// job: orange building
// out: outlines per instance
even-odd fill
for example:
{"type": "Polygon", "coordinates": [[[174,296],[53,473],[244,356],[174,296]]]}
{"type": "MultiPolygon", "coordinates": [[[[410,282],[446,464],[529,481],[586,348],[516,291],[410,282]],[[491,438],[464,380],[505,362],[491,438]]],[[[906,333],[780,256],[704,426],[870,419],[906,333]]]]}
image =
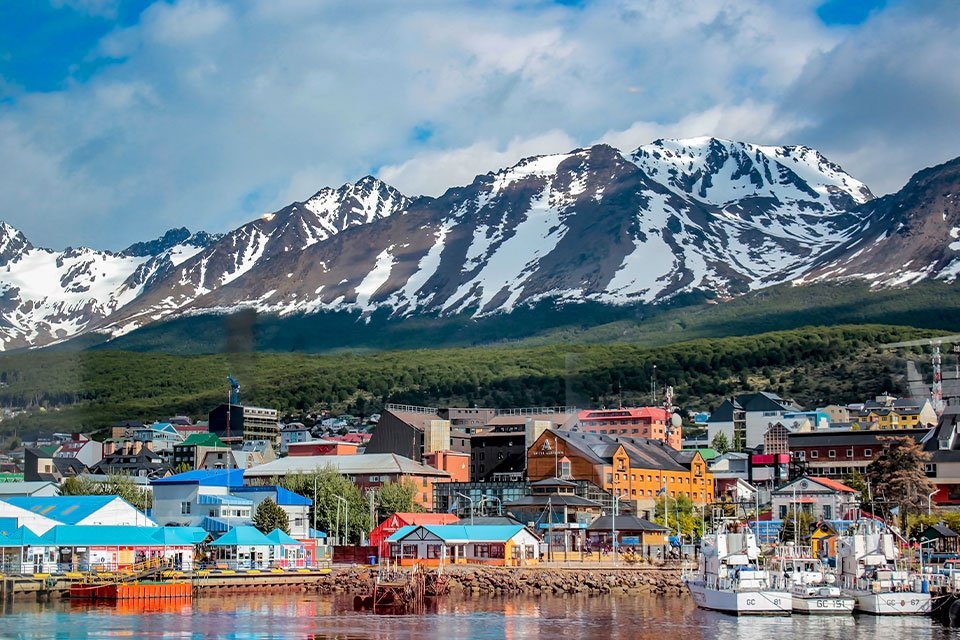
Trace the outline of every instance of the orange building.
{"type": "Polygon", "coordinates": [[[700,453],[695,450],[676,451],[659,440],[570,431],[547,430],[528,448],[528,478],[533,482],[556,476],[566,479],[589,481],[623,500],[633,501],[636,511],[650,511],[658,495],[689,498],[696,504],[706,504],[714,499],[714,479],[700,453]]]}
{"type": "Polygon", "coordinates": [[[581,411],[578,416],[579,430],[584,432],[636,438],[645,438],[663,441],[676,450],[682,449],[682,434],[680,426],[674,427],[672,423],[673,414],[665,409],[657,407],[644,407],[642,408],[625,408],[590,410],[581,411]]]}
{"type": "Polygon", "coordinates": [[[424,455],[424,462],[425,464],[436,469],[450,473],[450,482],[469,482],[470,478],[470,471],[471,455],[467,452],[449,451],[437,451],[424,455]]]}

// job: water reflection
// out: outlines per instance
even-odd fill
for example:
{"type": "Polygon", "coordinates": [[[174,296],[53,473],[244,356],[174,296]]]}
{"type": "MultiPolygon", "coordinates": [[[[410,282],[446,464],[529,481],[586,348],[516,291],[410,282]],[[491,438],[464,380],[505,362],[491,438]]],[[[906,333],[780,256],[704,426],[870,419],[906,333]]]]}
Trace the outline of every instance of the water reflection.
{"type": "Polygon", "coordinates": [[[353,612],[352,597],[268,594],[217,598],[199,598],[191,602],[125,603],[119,607],[76,602],[20,603],[5,606],[0,638],[221,638],[241,640],[252,638],[290,638],[326,640],[463,639],[558,640],[568,638],[601,638],[639,640],[729,640],[764,640],[775,637],[788,637],[792,640],[888,640],[902,638],[938,640],[952,635],[925,618],[815,617],[737,618],[696,609],[686,598],[645,596],[518,598],[450,598],[426,614],[385,616],[353,612]]]}

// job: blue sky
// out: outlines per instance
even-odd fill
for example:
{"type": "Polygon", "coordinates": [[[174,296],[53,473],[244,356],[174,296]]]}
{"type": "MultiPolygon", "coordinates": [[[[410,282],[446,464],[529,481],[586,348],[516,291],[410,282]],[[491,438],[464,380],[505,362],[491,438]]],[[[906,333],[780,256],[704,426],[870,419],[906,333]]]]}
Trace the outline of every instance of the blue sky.
{"type": "Polygon", "coordinates": [[[410,195],[433,194],[526,157],[605,141],[626,150],[658,138],[712,135],[767,144],[805,144],[816,148],[881,194],[897,189],[917,169],[960,155],[960,133],[954,122],[960,106],[960,2],[945,1],[849,0],[492,0],[321,2],[310,0],[0,0],[0,218],[23,230],[35,244],[57,248],[80,244],[115,250],[178,225],[220,232],[321,189],[374,173],[410,195]]]}

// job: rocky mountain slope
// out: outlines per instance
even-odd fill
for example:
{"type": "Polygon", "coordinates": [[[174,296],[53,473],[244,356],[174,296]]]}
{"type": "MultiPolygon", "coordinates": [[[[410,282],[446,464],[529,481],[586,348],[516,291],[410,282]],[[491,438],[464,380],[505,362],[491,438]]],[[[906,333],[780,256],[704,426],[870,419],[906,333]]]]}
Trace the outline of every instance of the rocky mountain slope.
{"type": "Polygon", "coordinates": [[[928,278],[954,278],[960,268],[953,256],[960,247],[960,221],[956,219],[957,168],[949,164],[919,173],[900,193],[875,200],[868,188],[814,150],[804,147],[772,147],[708,138],[684,140],[659,140],[626,153],[603,144],[562,154],[533,157],[432,198],[409,198],[373,177],[319,193],[218,237],[173,230],[157,242],[139,243],[118,254],[82,249],[59,252],[37,249],[9,225],[0,229],[0,339],[6,349],[44,344],[93,330],[117,336],[164,318],[248,308],[287,316],[326,310],[351,310],[364,314],[385,308],[395,316],[502,313],[543,300],[613,304],[660,303],[685,292],[704,291],[724,297],[782,282],[869,277],[882,286],[928,278]]]}

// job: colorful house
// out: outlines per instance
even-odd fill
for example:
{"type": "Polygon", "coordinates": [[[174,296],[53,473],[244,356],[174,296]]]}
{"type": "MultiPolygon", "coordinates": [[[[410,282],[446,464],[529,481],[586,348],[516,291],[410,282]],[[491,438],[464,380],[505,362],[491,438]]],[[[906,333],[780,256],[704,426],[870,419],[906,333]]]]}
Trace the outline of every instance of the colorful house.
{"type": "Polygon", "coordinates": [[[540,539],[523,525],[412,525],[401,528],[388,539],[390,546],[390,557],[401,566],[420,564],[427,566],[440,566],[444,564],[481,564],[497,566],[519,566],[536,564],[540,557],[540,539]]]}
{"type": "Polygon", "coordinates": [[[202,529],[189,527],[171,528],[123,526],[58,525],[35,541],[35,546],[55,550],[56,563],[62,571],[109,571],[134,569],[148,565],[152,562],[164,561],[179,569],[192,570],[197,546],[205,540],[207,534],[202,529]]]}
{"type": "Polygon", "coordinates": [[[434,525],[453,524],[459,521],[458,515],[451,513],[420,513],[398,512],[385,519],[369,533],[369,544],[378,548],[378,557],[385,558],[389,553],[389,547],[388,538],[401,528],[413,525],[434,525]]]}
{"type": "Polygon", "coordinates": [[[301,568],[306,566],[306,556],[303,544],[292,538],[280,529],[275,529],[269,533],[265,535],[274,545],[271,550],[271,565],[275,567],[294,567],[301,568]]]}
{"type": "MultiPolygon", "coordinates": [[[[77,525],[121,526],[136,527],[154,527],[158,525],[144,513],[116,495],[90,496],[12,497],[5,500],[6,503],[49,519],[61,524],[77,525]]],[[[22,522],[33,529],[37,531],[29,522],[22,522]]]]}
{"type": "Polygon", "coordinates": [[[265,569],[269,568],[277,544],[253,526],[237,526],[232,529],[216,540],[208,545],[213,553],[218,567],[235,570],[240,569],[265,569]]]}

